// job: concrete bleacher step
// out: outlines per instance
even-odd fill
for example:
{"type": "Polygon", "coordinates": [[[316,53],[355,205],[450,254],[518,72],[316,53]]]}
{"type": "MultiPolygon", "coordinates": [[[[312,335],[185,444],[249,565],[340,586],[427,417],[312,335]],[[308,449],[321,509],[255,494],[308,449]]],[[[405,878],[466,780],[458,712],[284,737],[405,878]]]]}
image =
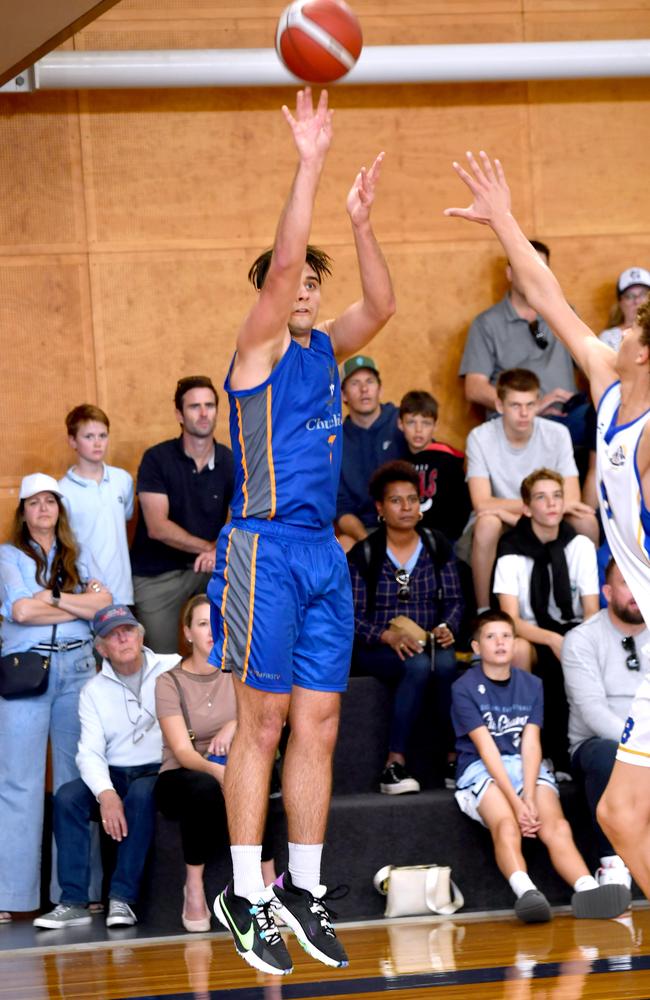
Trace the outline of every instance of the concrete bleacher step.
{"type": "MultiPolygon", "coordinates": [[[[448,864],[465,898],[465,911],[503,909],[512,910],[514,895],[496,867],[488,831],[461,815],[452,792],[439,787],[441,762],[446,754],[433,720],[434,688],[426,695],[408,759],[411,772],[420,780],[423,791],[416,795],[386,796],[378,793],[379,778],[386,756],[392,697],[391,689],[373,678],[353,677],[343,698],[340,734],[334,761],[334,789],[323,860],[323,880],[332,888],[341,883],[349,887],[348,895],[332,904],[340,920],[382,918],[385,902],[372,885],[373,874],[384,865],[448,864]]],[[[178,825],[158,816],[155,842],[141,909],[144,921],[155,914],[155,925],[179,929],[184,871],[178,825]]],[[[597,866],[590,820],[582,794],[572,783],[561,786],[562,803],[580,849],[592,870],[597,866]]],[[[537,839],[524,844],[531,875],[553,905],[568,904],[572,890],[552,871],[546,850],[537,839]]],[[[215,860],[206,866],[206,886],[209,903],[231,877],[230,854],[224,846],[215,860]]],[[[278,873],[286,867],[286,832],[280,800],[275,800],[278,873]]]]}

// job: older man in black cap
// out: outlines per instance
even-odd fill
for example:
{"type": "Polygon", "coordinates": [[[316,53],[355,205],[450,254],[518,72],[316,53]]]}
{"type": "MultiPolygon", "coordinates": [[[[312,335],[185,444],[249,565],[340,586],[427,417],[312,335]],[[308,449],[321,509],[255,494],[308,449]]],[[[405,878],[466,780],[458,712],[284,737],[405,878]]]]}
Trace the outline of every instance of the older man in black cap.
{"type": "Polygon", "coordinates": [[[131,907],[137,900],[142,873],[154,830],[155,809],[153,791],[161,760],[162,740],[155,710],[155,678],[179,661],[177,654],[157,654],[144,646],[144,630],[127,606],[112,604],[97,612],[93,621],[94,643],[103,660],[100,672],[83,687],[79,703],[81,734],[76,760],[81,777],[60,787],[54,799],[54,830],[58,851],[58,873],[62,901],[50,912],[33,920],[36,927],[50,929],[88,924],[92,920],[88,908],[88,886],[90,874],[90,821],[100,819],[104,833],[117,843],[117,861],[110,881],[107,927],[134,925],[137,919],[131,907]]]}

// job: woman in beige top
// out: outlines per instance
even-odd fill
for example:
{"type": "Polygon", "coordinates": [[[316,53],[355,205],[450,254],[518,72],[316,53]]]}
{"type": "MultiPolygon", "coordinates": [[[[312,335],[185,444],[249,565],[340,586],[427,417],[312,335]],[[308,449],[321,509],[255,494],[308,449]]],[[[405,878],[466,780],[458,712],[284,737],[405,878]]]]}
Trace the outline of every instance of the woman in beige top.
{"type": "MultiPolygon", "coordinates": [[[[236,706],[232,675],[214,668],[207,659],[213,645],[210,621],[210,606],[206,595],[196,595],[186,605],[182,614],[183,633],[192,653],[177,666],[160,676],[156,683],[156,709],[163,736],[162,763],[155,790],[158,808],[167,818],[180,821],[181,838],[186,869],[182,923],[187,931],[200,932],[210,930],[210,912],[206,903],[203,879],[205,862],[227,844],[227,825],[222,788],[226,760],[236,726],[236,706]],[[189,729],[184,716],[183,702],[189,722],[189,729]]],[[[263,857],[272,859],[272,852],[264,851],[263,857]]]]}

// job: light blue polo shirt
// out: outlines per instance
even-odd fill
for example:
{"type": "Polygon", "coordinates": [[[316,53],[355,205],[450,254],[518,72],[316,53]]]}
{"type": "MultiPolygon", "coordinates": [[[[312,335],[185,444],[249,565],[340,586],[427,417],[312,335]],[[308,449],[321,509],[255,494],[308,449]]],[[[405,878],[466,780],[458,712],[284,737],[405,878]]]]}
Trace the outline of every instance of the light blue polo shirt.
{"type": "Polygon", "coordinates": [[[89,553],[98,569],[98,577],[111,592],[114,603],[133,604],[133,588],[126,528],[126,522],[132,517],[134,508],[134,489],[132,476],[123,469],[104,465],[104,475],[100,482],[82,477],[71,467],[58,483],[63,496],[72,529],[83,554],[89,553]]]}

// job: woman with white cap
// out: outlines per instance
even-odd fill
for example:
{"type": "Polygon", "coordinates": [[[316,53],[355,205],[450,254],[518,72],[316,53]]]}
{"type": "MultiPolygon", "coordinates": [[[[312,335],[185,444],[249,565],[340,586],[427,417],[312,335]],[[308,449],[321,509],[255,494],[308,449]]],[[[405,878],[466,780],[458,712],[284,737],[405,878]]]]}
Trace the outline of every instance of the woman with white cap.
{"type": "Polygon", "coordinates": [[[57,481],[47,474],[33,473],[22,480],[9,544],[0,545],[0,600],[2,655],[34,651],[49,659],[47,688],[38,695],[0,698],[0,810],[3,835],[0,844],[0,922],[9,922],[11,911],[32,911],[40,905],[40,854],[42,834],[47,742],[50,737],[54,789],[78,776],[75,759],[79,735],[78,698],[81,687],[96,672],[89,624],[97,610],[111,603],[111,595],[93,575],[93,567],[81,559],[61,499],[57,481]]]}
{"type": "Polygon", "coordinates": [[[623,271],[618,278],[616,290],[617,301],[611,308],[608,321],[610,326],[599,334],[599,339],[618,352],[623,331],[634,323],[639,308],[646,300],[650,291],[650,271],[640,267],[632,267],[623,271]]]}

